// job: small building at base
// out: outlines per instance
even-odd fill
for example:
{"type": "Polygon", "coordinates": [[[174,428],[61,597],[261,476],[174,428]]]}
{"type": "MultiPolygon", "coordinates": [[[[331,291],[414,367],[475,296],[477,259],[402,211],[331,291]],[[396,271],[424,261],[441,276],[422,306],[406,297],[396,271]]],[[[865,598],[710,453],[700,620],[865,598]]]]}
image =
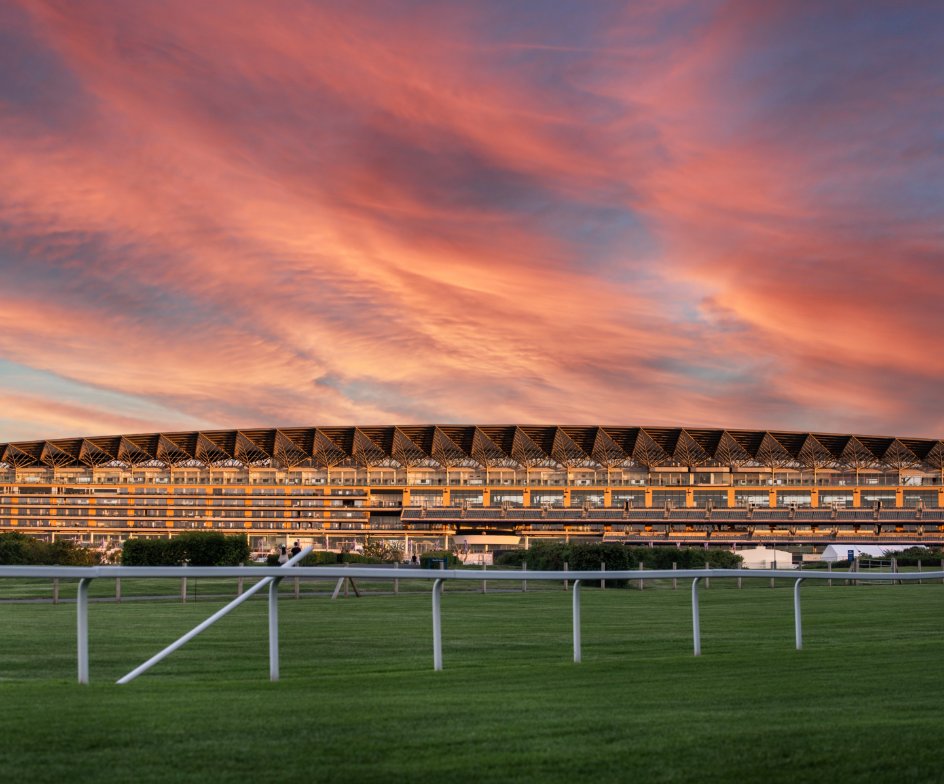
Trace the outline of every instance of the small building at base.
{"type": "Polygon", "coordinates": [[[852,560],[864,556],[870,558],[879,558],[889,557],[902,550],[909,549],[916,545],[870,545],[848,544],[829,544],[824,550],[821,557],[822,562],[834,562],[852,560]]]}
{"type": "Polygon", "coordinates": [[[743,560],[741,568],[752,569],[793,569],[793,555],[788,551],[764,547],[758,547],[751,549],[737,549],[737,554],[741,556],[743,560]]]}
{"type": "Polygon", "coordinates": [[[515,535],[489,533],[487,534],[458,534],[454,537],[454,541],[458,556],[465,565],[493,565],[493,550],[514,549],[520,545],[520,537],[515,535]]]}

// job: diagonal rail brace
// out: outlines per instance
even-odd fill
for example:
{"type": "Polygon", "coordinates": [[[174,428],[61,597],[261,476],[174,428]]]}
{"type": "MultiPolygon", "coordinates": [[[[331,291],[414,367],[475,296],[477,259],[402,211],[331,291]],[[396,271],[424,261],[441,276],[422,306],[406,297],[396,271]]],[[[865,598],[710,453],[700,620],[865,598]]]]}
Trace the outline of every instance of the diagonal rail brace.
{"type": "MultiPolygon", "coordinates": [[[[265,577],[245,592],[148,660],[118,680],[117,684],[127,684],[178,649],[219,620],[252,596],[273,583],[281,582],[282,577],[265,577]]],[[[312,551],[314,547],[307,547],[284,564],[283,568],[290,567],[299,562],[312,551]]],[[[270,645],[270,676],[273,671],[271,661],[273,654],[272,646],[270,645]]],[[[273,604],[270,597],[269,611],[271,617],[273,604]]],[[[278,668],[276,664],[274,671],[277,679],[278,668]]],[[[277,646],[274,655],[277,657],[277,646]]],[[[272,628],[270,619],[270,633],[272,628]]]]}

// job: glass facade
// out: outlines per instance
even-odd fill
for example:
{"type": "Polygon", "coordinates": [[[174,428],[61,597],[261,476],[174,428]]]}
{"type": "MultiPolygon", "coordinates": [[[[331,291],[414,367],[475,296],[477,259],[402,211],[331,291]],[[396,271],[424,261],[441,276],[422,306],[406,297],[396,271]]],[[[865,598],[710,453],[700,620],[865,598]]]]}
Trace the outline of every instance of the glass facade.
{"type": "Polygon", "coordinates": [[[821,491],[819,494],[819,506],[824,507],[834,506],[843,507],[853,507],[854,496],[852,492],[821,491]]]}
{"type": "Polygon", "coordinates": [[[770,505],[770,497],[768,492],[750,492],[740,491],[735,494],[736,505],[746,507],[746,506],[767,507],[770,505]]]}
{"type": "Polygon", "coordinates": [[[777,505],[783,507],[798,506],[812,506],[811,491],[780,489],[777,494],[777,505]]]}
{"type": "Polygon", "coordinates": [[[662,508],[666,506],[670,508],[682,508],[686,507],[686,491],[656,490],[652,490],[652,505],[658,508],[662,508]]]}
{"type": "Polygon", "coordinates": [[[936,491],[917,491],[910,488],[905,488],[903,494],[903,506],[910,508],[920,507],[925,508],[938,508],[939,496],[936,491]]]}
{"type": "Polygon", "coordinates": [[[713,532],[749,537],[800,530],[878,536],[890,531],[902,538],[944,534],[942,469],[933,462],[944,453],[944,442],[914,439],[732,431],[682,431],[677,428],[582,428],[511,426],[392,426],[377,428],[303,428],[298,430],[159,434],[0,445],[0,530],[58,531],[78,536],[93,528],[122,535],[166,535],[177,527],[247,529],[274,534],[296,528],[315,531],[327,542],[336,530],[451,531],[461,529],[469,518],[477,529],[518,527],[552,535],[566,525],[570,534],[592,535],[621,540],[643,530],[671,542],[671,533],[699,534],[711,527],[692,520],[723,522],[713,532]],[[805,466],[813,436],[832,455],[834,469],[805,466]],[[243,465],[234,450],[250,439],[265,464],[243,465]],[[84,463],[90,454],[111,456],[111,462],[93,467],[84,463]],[[128,463],[147,453],[146,465],[128,463]]]}
{"type": "Polygon", "coordinates": [[[716,508],[726,508],[728,505],[728,495],[727,491],[713,491],[695,490],[693,494],[694,505],[699,508],[705,508],[709,507],[716,508]]]}

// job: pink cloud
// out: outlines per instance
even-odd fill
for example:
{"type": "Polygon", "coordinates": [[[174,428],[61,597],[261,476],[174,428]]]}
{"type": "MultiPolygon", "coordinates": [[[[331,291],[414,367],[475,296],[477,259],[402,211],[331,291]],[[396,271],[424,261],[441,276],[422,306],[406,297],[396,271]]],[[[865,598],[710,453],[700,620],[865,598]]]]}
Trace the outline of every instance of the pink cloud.
{"type": "Polygon", "coordinates": [[[890,163],[877,175],[843,152],[857,115],[855,102],[826,102],[812,129],[764,101],[779,85],[776,68],[745,78],[738,68],[802,15],[786,5],[729,4],[715,14],[670,3],[611,18],[590,44],[570,47],[521,39],[496,44],[481,37],[492,19],[478,7],[385,16],[357,6],[328,8],[285,0],[261,14],[256,3],[151,5],[26,3],[40,37],[92,99],[71,129],[39,128],[24,115],[0,120],[0,241],[19,255],[23,289],[0,292],[0,357],[165,405],[220,426],[412,420],[622,422],[824,428],[838,420],[918,427],[921,418],[862,392],[861,384],[892,368],[910,380],[942,374],[934,343],[940,240],[935,221],[889,217],[880,199],[856,198],[903,175],[890,163]],[[584,223],[610,231],[614,214],[628,223],[605,241],[584,223]],[[853,219],[886,226],[879,240],[852,224],[853,219]],[[667,36],[665,14],[693,16],[667,36]],[[841,367],[841,379],[823,377],[823,365],[841,367]],[[844,408],[822,403],[841,389],[844,408]],[[168,303],[148,308],[149,291],[168,303]]]}
{"type": "Polygon", "coordinates": [[[4,432],[5,441],[24,441],[60,436],[67,433],[88,435],[101,434],[147,432],[157,424],[154,420],[116,414],[103,410],[99,406],[70,404],[54,398],[11,394],[5,392],[0,395],[0,405],[5,421],[22,423],[4,432]],[[37,422],[42,423],[39,432],[35,427],[37,422]]]}

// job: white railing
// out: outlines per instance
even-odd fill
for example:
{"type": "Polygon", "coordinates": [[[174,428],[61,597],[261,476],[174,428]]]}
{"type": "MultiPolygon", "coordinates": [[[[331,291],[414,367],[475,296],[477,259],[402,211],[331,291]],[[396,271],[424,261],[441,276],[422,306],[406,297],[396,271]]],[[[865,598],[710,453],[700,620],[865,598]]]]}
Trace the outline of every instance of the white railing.
{"type": "MultiPolygon", "coordinates": [[[[699,584],[703,579],[718,578],[788,579],[794,581],[793,594],[796,650],[803,649],[800,586],[804,581],[848,579],[858,582],[906,582],[939,580],[944,584],[944,570],[908,573],[848,573],[782,570],[712,569],[594,571],[433,570],[417,568],[405,569],[385,567],[301,567],[294,565],[310,551],[310,547],[280,567],[258,567],[251,571],[262,580],[186,634],[117,681],[120,685],[131,681],[203,631],[268,585],[268,616],[270,680],[279,680],[278,611],[278,586],[290,567],[291,576],[332,580],[357,579],[385,580],[418,579],[432,581],[433,653],[434,670],[443,670],[441,614],[443,586],[446,581],[481,581],[487,576],[488,581],[548,581],[572,583],[573,658],[575,663],[581,662],[580,583],[592,581],[636,580],[640,581],[692,579],[691,596],[694,656],[702,655],[699,610],[699,584]]],[[[88,587],[93,579],[150,578],[246,578],[246,567],[137,567],[115,566],[81,567],[32,566],[0,566],[0,578],[79,579],[77,599],[77,650],[78,682],[89,683],[88,640],[88,587]]]]}

